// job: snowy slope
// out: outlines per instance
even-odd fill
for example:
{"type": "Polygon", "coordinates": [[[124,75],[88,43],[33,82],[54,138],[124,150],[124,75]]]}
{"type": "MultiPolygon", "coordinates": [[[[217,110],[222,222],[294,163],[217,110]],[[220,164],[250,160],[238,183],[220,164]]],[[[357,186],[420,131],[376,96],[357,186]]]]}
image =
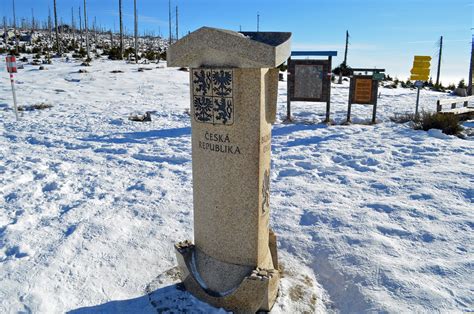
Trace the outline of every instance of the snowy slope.
{"type": "MultiPolygon", "coordinates": [[[[212,310],[175,286],[173,242],[192,237],[192,195],[188,82],[188,73],[165,67],[164,63],[143,66],[151,69],[139,73],[137,65],[98,60],[81,75],[79,63],[55,60],[44,72],[27,65],[18,75],[18,99],[23,106],[44,102],[55,106],[49,110],[25,112],[17,123],[11,110],[11,94],[7,74],[3,72],[0,84],[0,312],[32,311],[45,313],[102,311],[109,312],[151,312],[175,308],[206,312],[212,310]],[[127,121],[129,114],[154,111],[151,124],[127,121]]],[[[278,235],[281,258],[287,275],[282,282],[282,295],[274,309],[274,313],[327,311],[362,312],[370,310],[395,312],[432,311],[452,312],[474,310],[473,259],[474,141],[444,135],[437,131],[423,132],[388,121],[393,114],[414,111],[415,91],[404,89],[381,89],[377,125],[326,126],[318,123],[324,116],[324,104],[294,103],[295,124],[282,124],[286,110],[286,83],[281,82],[277,122],[274,127],[271,195],[272,227],[278,235]]],[[[345,119],[348,88],[346,84],[333,87],[333,118],[338,124],[345,119]]],[[[371,107],[353,105],[353,120],[358,123],[370,119],[371,107]]],[[[422,109],[435,110],[435,100],[444,94],[422,91],[422,109]]]]}

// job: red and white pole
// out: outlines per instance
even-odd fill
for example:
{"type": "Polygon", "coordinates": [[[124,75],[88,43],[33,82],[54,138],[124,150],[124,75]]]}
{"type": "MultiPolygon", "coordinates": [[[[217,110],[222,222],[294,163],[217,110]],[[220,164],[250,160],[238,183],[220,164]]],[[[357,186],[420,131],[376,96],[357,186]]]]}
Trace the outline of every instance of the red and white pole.
{"type": "Polygon", "coordinates": [[[16,60],[15,56],[7,56],[6,59],[7,71],[9,72],[12,89],[13,99],[16,119],[18,122],[19,117],[18,116],[18,112],[16,94],[14,80],[13,73],[17,73],[17,69],[16,60]]]}
{"type": "Polygon", "coordinates": [[[13,99],[14,105],[14,109],[17,122],[19,118],[18,115],[17,101],[16,94],[15,86],[14,82],[13,73],[10,73],[10,78],[12,89],[13,99]]]}

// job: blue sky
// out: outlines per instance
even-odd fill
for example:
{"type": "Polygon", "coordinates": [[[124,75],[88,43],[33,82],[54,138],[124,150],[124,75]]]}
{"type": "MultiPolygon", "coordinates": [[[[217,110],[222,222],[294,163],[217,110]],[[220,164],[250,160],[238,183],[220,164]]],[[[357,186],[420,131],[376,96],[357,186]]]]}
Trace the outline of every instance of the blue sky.
{"type": "MultiPolygon", "coordinates": [[[[401,79],[408,78],[414,54],[436,56],[437,52],[436,44],[440,36],[444,35],[444,45],[441,81],[447,83],[468,78],[474,6],[470,0],[287,0],[172,0],[172,7],[179,6],[179,22],[180,36],[205,25],[235,30],[255,30],[257,11],[260,15],[260,31],[289,31],[293,33],[293,50],[337,50],[340,56],[333,61],[339,64],[342,60],[346,28],[351,33],[348,64],[354,67],[379,67],[386,68],[388,73],[401,79]]],[[[168,0],[137,0],[140,31],[146,30],[168,36],[168,0]]],[[[111,28],[118,27],[117,0],[87,0],[90,24],[95,16],[98,24],[111,28]]],[[[37,18],[46,19],[49,5],[52,9],[52,0],[16,0],[17,18],[30,18],[32,7],[37,18]]],[[[68,23],[71,18],[71,6],[77,11],[83,0],[57,0],[58,14],[68,23]]],[[[130,32],[133,28],[133,0],[124,0],[125,25],[130,32]]],[[[0,9],[0,17],[11,17],[12,0],[1,0],[0,9]]],[[[432,74],[436,71],[437,65],[433,61],[432,74]]]]}

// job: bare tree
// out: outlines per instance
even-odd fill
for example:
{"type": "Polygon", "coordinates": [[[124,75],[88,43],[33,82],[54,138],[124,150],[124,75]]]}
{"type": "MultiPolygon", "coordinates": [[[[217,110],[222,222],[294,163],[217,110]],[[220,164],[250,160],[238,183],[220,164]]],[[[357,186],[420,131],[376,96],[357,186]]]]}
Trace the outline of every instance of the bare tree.
{"type": "Polygon", "coordinates": [[[52,40],[52,24],[51,11],[49,6],[48,9],[48,30],[50,43],[52,40]]]}
{"type": "Polygon", "coordinates": [[[34,10],[35,9],[31,8],[32,16],[32,34],[35,30],[35,21],[34,10]]]}
{"type": "Polygon", "coordinates": [[[178,25],[178,6],[176,6],[176,22],[175,20],[176,26],[176,42],[179,38],[178,25]]]}
{"type": "Polygon", "coordinates": [[[3,23],[4,33],[3,35],[5,43],[7,42],[8,35],[7,28],[7,20],[6,16],[3,16],[3,23]]]}
{"type": "Polygon", "coordinates": [[[90,50],[89,43],[88,28],[87,11],[86,4],[86,0],[84,0],[84,25],[85,33],[86,45],[87,59],[90,59],[90,50]]]}
{"type": "Polygon", "coordinates": [[[136,0],[134,0],[134,18],[135,16],[134,23],[134,27],[135,45],[135,60],[137,64],[138,62],[138,26],[137,13],[136,0]]]}
{"type": "Polygon", "coordinates": [[[15,39],[16,46],[15,47],[16,54],[19,54],[19,39],[17,35],[16,22],[16,15],[15,4],[15,0],[13,0],[13,24],[15,39]]]}
{"type": "Polygon", "coordinates": [[[83,42],[82,27],[82,21],[81,12],[81,8],[80,5],[78,9],[79,21],[79,26],[80,42],[80,48],[82,51],[83,46],[83,42]]]}
{"type": "Polygon", "coordinates": [[[75,8],[71,7],[71,30],[73,37],[74,42],[75,40],[75,24],[74,13],[74,9],[75,8]]]}
{"type": "Polygon", "coordinates": [[[123,59],[124,50],[123,39],[123,26],[122,9],[122,0],[119,0],[119,14],[120,32],[120,59],[123,59]]]}
{"type": "Polygon", "coordinates": [[[93,27],[94,41],[97,46],[97,23],[96,16],[94,16],[93,25],[93,27]]]}
{"type": "Polygon", "coordinates": [[[172,28],[171,24],[172,26],[171,17],[171,0],[169,0],[168,7],[169,5],[169,46],[171,46],[172,42],[172,28]]]}
{"type": "Polygon", "coordinates": [[[53,5],[54,3],[54,11],[55,27],[56,39],[57,53],[60,54],[61,54],[61,50],[59,36],[59,30],[57,16],[57,11],[56,0],[54,0],[53,5]]]}

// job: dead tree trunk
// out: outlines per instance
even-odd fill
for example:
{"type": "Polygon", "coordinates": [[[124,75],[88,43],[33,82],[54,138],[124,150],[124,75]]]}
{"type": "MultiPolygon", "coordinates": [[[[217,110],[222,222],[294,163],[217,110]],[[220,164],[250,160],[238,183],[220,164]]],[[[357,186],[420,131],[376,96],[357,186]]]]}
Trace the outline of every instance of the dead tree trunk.
{"type": "Polygon", "coordinates": [[[171,24],[172,26],[171,17],[171,0],[169,0],[169,46],[171,46],[172,42],[172,28],[171,24]]]}
{"type": "Polygon", "coordinates": [[[52,24],[51,11],[49,6],[48,9],[48,27],[49,41],[52,42],[52,24]]]}
{"type": "Polygon", "coordinates": [[[175,20],[176,26],[176,41],[179,40],[179,30],[178,26],[179,28],[178,17],[178,6],[176,6],[176,22],[175,20]]]}
{"type": "Polygon", "coordinates": [[[33,8],[31,9],[32,15],[32,26],[31,33],[33,34],[35,31],[36,26],[35,25],[35,21],[34,10],[33,8]]]}
{"type": "Polygon", "coordinates": [[[138,26],[137,13],[136,0],[134,0],[134,28],[135,46],[135,60],[137,64],[138,62],[138,26]]]}
{"type": "Polygon", "coordinates": [[[74,42],[75,40],[75,32],[76,34],[75,27],[76,29],[75,24],[74,13],[74,9],[75,8],[71,7],[71,29],[73,40],[74,42]]]}
{"type": "Polygon", "coordinates": [[[55,26],[56,40],[57,52],[60,56],[61,52],[60,42],[59,35],[59,30],[57,16],[57,11],[56,0],[54,0],[53,5],[54,3],[54,12],[55,26]]]}
{"type": "Polygon", "coordinates": [[[123,27],[122,8],[122,0],[119,0],[119,11],[120,35],[120,59],[123,60],[124,51],[123,32],[123,27]]]}
{"type": "Polygon", "coordinates": [[[17,56],[19,53],[19,39],[17,34],[16,23],[16,15],[15,4],[15,0],[13,0],[13,24],[15,39],[15,49],[17,56]]]}
{"type": "Polygon", "coordinates": [[[81,12],[81,8],[80,5],[78,9],[79,17],[79,27],[80,43],[80,50],[84,49],[83,48],[83,43],[82,26],[82,21],[81,12]]]}
{"type": "Polygon", "coordinates": [[[4,33],[3,35],[4,39],[6,45],[7,42],[7,38],[8,34],[7,29],[7,20],[6,16],[3,16],[3,23],[4,33]]]}
{"type": "Polygon", "coordinates": [[[89,43],[88,28],[87,11],[86,4],[86,0],[84,0],[84,25],[85,33],[86,45],[87,59],[90,60],[90,50],[89,43]]]}

